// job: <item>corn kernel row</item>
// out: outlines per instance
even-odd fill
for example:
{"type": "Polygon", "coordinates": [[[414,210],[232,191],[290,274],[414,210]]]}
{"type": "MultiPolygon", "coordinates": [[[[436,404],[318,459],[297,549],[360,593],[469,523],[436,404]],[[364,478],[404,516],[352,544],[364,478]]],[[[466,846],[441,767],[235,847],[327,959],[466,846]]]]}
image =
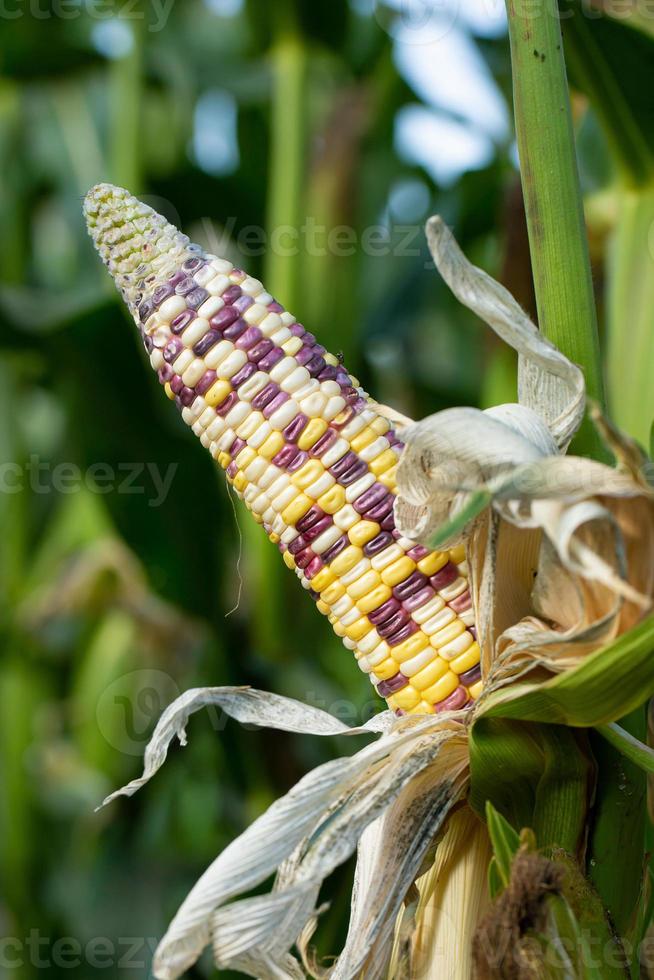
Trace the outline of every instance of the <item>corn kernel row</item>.
{"type": "Polygon", "coordinates": [[[87,195],[85,207],[90,234],[134,315],[153,369],[183,418],[225,471],[237,494],[282,553],[285,560],[390,706],[398,712],[429,712],[462,707],[480,692],[480,661],[463,550],[433,553],[398,534],[394,520],[395,472],[402,446],[387,420],[375,411],[356,379],[255,280],[227,261],[204,253],[157,214],[120,189],[101,184],[87,195]]]}

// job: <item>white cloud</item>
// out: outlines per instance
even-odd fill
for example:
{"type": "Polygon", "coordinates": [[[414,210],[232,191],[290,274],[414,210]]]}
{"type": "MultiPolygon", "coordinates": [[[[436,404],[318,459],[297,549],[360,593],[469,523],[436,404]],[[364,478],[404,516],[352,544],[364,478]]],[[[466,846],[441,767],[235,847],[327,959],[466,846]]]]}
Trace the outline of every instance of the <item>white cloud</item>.
{"type": "Polygon", "coordinates": [[[492,161],[494,154],[494,145],[487,135],[452,120],[424,106],[414,104],[403,107],[397,114],[395,128],[395,143],[398,154],[408,163],[423,166],[441,186],[451,184],[464,172],[483,168],[492,161]]]}

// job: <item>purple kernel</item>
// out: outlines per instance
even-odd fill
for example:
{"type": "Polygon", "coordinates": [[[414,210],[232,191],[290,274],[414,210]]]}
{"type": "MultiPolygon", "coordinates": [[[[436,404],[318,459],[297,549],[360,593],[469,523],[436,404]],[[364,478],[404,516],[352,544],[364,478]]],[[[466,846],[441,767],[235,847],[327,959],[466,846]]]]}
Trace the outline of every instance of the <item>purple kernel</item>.
{"type": "Polygon", "coordinates": [[[269,419],[289,398],[288,394],[280,391],[265,407],[263,410],[263,414],[266,419],[269,419]]]}
{"type": "Polygon", "coordinates": [[[186,260],[183,264],[182,268],[186,273],[195,271],[204,264],[203,260],[198,257],[193,257],[186,260]]]}
{"type": "Polygon", "coordinates": [[[248,350],[254,347],[258,343],[261,338],[261,331],[256,327],[251,326],[247,328],[237,340],[235,346],[242,350],[248,350]]]}
{"type": "Polygon", "coordinates": [[[152,296],[152,302],[154,307],[157,308],[168,298],[175,292],[172,286],[168,284],[163,284],[156,288],[152,296]]]}
{"type": "Polygon", "coordinates": [[[434,590],[431,586],[427,585],[404,600],[404,605],[407,611],[411,613],[419,609],[433,598],[436,594],[434,590]]]}
{"type": "Polygon", "coordinates": [[[328,564],[336,558],[349,544],[349,539],[346,534],[344,535],[336,541],[322,556],[324,563],[328,564]]]}
{"type": "Polygon", "coordinates": [[[249,352],[249,357],[252,361],[257,362],[272,350],[274,346],[271,340],[267,338],[264,338],[257,343],[249,352]]]}
{"type": "Polygon", "coordinates": [[[388,646],[396,646],[418,631],[419,627],[412,619],[402,627],[397,632],[387,638],[388,646]]]}
{"type": "Polygon", "coordinates": [[[236,392],[232,391],[227,396],[216,408],[216,413],[222,417],[226,416],[238,401],[238,396],[236,392]]]}
{"type": "Polygon", "coordinates": [[[318,376],[325,366],[325,359],[320,355],[315,355],[305,365],[306,368],[312,376],[318,376]]]}
{"type": "Polygon", "coordinates": [[[457,613],[463,612],[471,608],[472,602],[472,598],[469,589],[466,589],[462,594],[451,600],[448,604],[457,613]]]}
{"type": "Polygon", "coordinates": [[[221,297],[223,301],[226,305],[231,305],[242,296],[242,291],[240,287],[236,285],[232,285],[225,290],[221,297]]]}
{"type": "Polygon", "coordinates": [[[212,370],[208,370],[200,379],[195,386],[196,394],[203,396],[215,382],[217,378],[216,372],[212,370]]]}
{"type": "Polygon", "coordinates": [[[404,601],[411,596],[429,584],[427,577],[420,572],[416,570],[403,581],[394,587],[392,591],[394,596],[400,601],[404,601]]]}
{"type": "Polygon", "coordinates": [[[274,301],[268,305],[267,309],[271,312],[280,314],[284,312],[284,307],[276,301],[274,301]]]}
{"type": "Polygon", "coordinates": [[[381,625],[402,609],[400,602],[394,598],[390,598],[368,615],[372,625],[381,625]]]}
{"type": "Polygon", "coordinates": [[[299,451],[292,461],[287,467],[288,472],[295,472],[302,467],[309,458],[308,454],[305,450],[299,451]]]}
{"type": "Polygon", "coordinates": [[[233,480],[238,473],[238,467],[235,462],[231,462],[227,467],[226,472],[228,477],[233,480]]]}
{"type": "Polygon", "coordinates": [[[279,392],[279,388],[277,384],[273,382],[269,382],[252,400],[252,407],[256,410],[262,410],[275,396],[279,392]]]}
{"type": "Polygon", "coordinates": [[[320,597],[320,593],[310,588],[310,589],[307,590],[309,597],[315,601],[318,601],[320,597]]]}
{"type": "Polygon", "coordinates": [[[468,630],[473,637],[473,638],[476,642],[478,639],[478,635],[476,626],[469,626],[468,630]]]}
{"type": "Polygon", "coordinates": [[[175,292],[181,296],[186,296],[196,288],[195,280],[189,276],[179,282],[176,287],[175,292]]]}
{"type": "Polygon", "coordinates": [[[173,334],[177,335],[183,332],[186,328],[196,317],[196,311],[187,309],[174,318],[171,324],[171,330],[173,334]]]}
{"type": "Polygon", "coordinates": [[[198,287],[188,294],[186,298],[187,305],[191,308],[197,310],[205,301],[210,296],[207,290],[201,287],[198,287]]]}
{"type": "Polygon", "coordinates": [[[284,351],[276,347],[272,347],[274,348],[259,361],[259,369],[266,372],[270,372],[275,365],[285,356],[284,351]]]}
{"type": "Polygon", "coordinates": [[[331,380],[335,380],[337,372],[335,367],[331,365],[327,365],[318,375],[318,380],[323,381],[331,380]]]}
{"type": "Polygon", "coordinates": [[[389,638],[398,634],[405,626],[409,621],[409,614],[402,608],[385,622],[378,625],[377,630],[380,636],[384,638],[389,638]]]}
{"type": "Polygon", "coordinates": [[[192,404],[196,397],[196,392],[192,389],[188,387],[184,386],[180,393],[180,398],[183,406],[188,408],[192,404]]]}
{"type": "Polygon", "coordinates": [[[172,363],[184,348],[183,342],[176,338],[172,338],[166,345],[163,352],[164,360],[168,363],[172,363]]]}
{"type": "Polygon", "coordinates": [[[288,442],[272,459],[273,464],[283,469],[287,468],[289,464],[299,452],[298,446],[288,442]]]}
{"type": "Polygon", "coordinates": [[[314,445],[310,451],[310,456],[317,458],[324,454],[337,439],[337,434],[333,429],[329,428],[326,431],[314,445]]]}
{"type": "Polygon", "coordinates": [[[468,687],[478,682],[481,678],[481,665],[476,665],[476,666],[459,675],[459,679],[461,684],[468,687]]]}
{"type": "Polygon", "coordinates": [[[371,558],[378,554],[394,542],[391,533],[382,531],[364,545],[363,549],[364,557],[371,558]]]}
{"type": "Polygon", "coordinates": [[[351,421],[354,416],[354,412],[349,407],[348,409],[344,409],[342,414],[345,413],[345,417],[340,421],[332,420],[331,425],[338,430],[342,429],[351,421]]]}
{"type": "Polygon", "coordinates": [[[326,516],[320,507],[314,504],[305,515],[296,522],[296,529],[303,534],[326,516]]]}
{"type": "Polygon", "coordinates": [[[428,549],[421,545],[416,545],[407,552],[407,556],[416,562],[421,560],[426,557],[430,554],[429,549],[428,549]]]}
{"type": "Polygon", "coordinates": [[[199,357],[203,357],[221,338],[219,333],[215,330],[209,330],[195,345],[193,348],[193,352],[199,357]]]}
{"type": "Polygon", "coordinates": [[[174,375],[174,372],[172,368],[169,364],[164,364],[157,374],[161,383],[164,384],[172,379],[174,375]]]}
{"type": "Polygon", "coordinates": [[[356,460],[358,461],[339,477],[340,484],[345,487],[349,486],[368,473],[368,468],[366,463],[361,460],[356,460]]]}
{"type": "Polygon", "coordinates": [[[168,282],[173,289],[180,282],[185,278],[185,273],[181,270],[179,270],[169,277],[168,282]]]}
{"type": "Polygon", "coordinates": [[[243,295],[233,302],[233,306],[242,314],[245,313],[248,309],[254,305],[254,299],[248,296],[243,295]]]}
{"type": "Polygon", "coordinates": [[[311,549],[307,547],[295,556],[295,561],[297,566],[302,569],[307,567],[315,556],[311,549]]]}
{"type": "Polygon", "coordinates": [[[447,698],[434,706],[435,713],[458,710],[466,704],[469,698],[468,693],[464,687],[460,686],[447,698]]]}
{"type": "Polygon", "coordinates": [[[331,516],[326,515],[307,530],[305,532],[305,536],[308,542],[310,543],[317,539],[322,533],[332,526],[333,522],[331,516]]]}
{"type": "Polygon", "coordinates": [[[317,342],[316,337],[310,332],[305,330],[305,342],[311,346],[315,346],[317,342]]]}
{"type": "Polygon", "coordinates": [[[391,507],[388,513],[382,518],[378,521],[383,531],[394,532],[395,530],[395,524],[393,508],[391,503],[391,507]]]}
{"type": "Polygon", "coordinates": [[[218,330],[222,330],[234,323],[239,317],[238,312],[231,307],[224,307],[209,320],[211,327],[218,330]]]}
{"type": "Polygon", "coordinates": [[[337,480],[359,461],[359,459],[355,453],[350,450],[343,457],[330,467],[329,471],[337,480]]]}
{"type": "Polygon", "coordinates": [[[383,484],[375,483],[370,488],[359,495],[353,503],[354,509],[360,514],[370,510],[385,500],[389,492],[383,484]]]}
{"type": "Polygon", "coordinates": [[[435,590],[439,591],[451,584],[457,579],[459,573],[457,568],[453,563],[449,562],[429,579],[435,590]]]}
{"type": "MultiPolygon", "coordinates": [[[[324,562],[320,556],[315,556],[306,568],[305,570],[305,574],[308,579],[311,579],[317,575],[320,570],[324,567],[324,562]]],[[[313,592],[313,589],[308,591],[313,592]]],[[[316,592],[314,595],[318,595],[316,592]]]]}
{"type": "Polygon", "coordinates": [[[255,365],[248,362],[231,378],[231,383],[234,388],[237,388],[247,380],[254,374],[255,374],[257,369],[255,365]]]}
{"type": "Polygon", "coordinates": [[[386,698],[395,693],[401,690],[409,684],[409,679],[403,675],[400,670],[397,674],[390,678],[382,681],[377,684],[377,690],[381,697],[386,698]]]}
{"type": "Polygon", "coordinates": [[[232,445],[229,450],[229,452],[232,457],[236,457],[242,450],[247,445],[246,441],[238,437],[237,437],[232,445]]]}
{"type": "Polygon", "coordinates": [[[281,431],[285,439],[290,442],[295,442],[304,430],[309,420],[305,414],[300,413],[281,431]]]}
{"type": "Polygon", "coordinates": [[[305,345],[298,353],[294,355],[295,359],[300,366],[304,366],[311,360],[313,356],[313,352],[311,348],[305,345]]]}
{"type": "Polygon", "coordinates": [[[238,319],[223,330],[223,337],[228,340],[234,342],[243,335],[247,328],[245,321],[241,319],[238,319]]]}
{"type": "Polygon", "coordinates": [[[309,542],[302,533],[300,534],[289,543],[288,548],[289,553],[295,556],[302,551],[308,546],[309,542]]]}
{"type": "Polygon", "coordinates": [[[389,493],[387,497],[382,499],[379,503],[363,512],[361,515],[364,519],[379,523],[382,529],[394,533],[395,527],[393,508],[393,495],[389,493]]]}
{"type": "Polygon", "coordinates": [[[289,328],[293,336],[300,337],[304,337],[305,333],[304,327],[300,324],[294,322],[289,328]]]}
{"type": "Polygon", "coordinates": [[[145,322],[149,317],[153,310],[152,303],[146,300],[142,302],[139,308],[139,315],[141,322],[145,322]]]}

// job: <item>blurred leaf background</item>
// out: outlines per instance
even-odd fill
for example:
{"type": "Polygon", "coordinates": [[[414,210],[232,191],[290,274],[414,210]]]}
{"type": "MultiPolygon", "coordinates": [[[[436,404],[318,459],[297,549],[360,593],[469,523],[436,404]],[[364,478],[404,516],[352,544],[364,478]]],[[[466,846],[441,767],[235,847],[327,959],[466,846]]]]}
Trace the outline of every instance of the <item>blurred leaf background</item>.
{"type": "MultiPolygon", "coordinates": [[[[47,968],[52,976],[85,977],[96,969],[126,980],[147,975],[152,948],[185,893],[220,849],[305,770],[334,754],[340,747],[238,728],[211,714],[193,720],[189,739],[144,794],[94,814],[104,794],[138,774],[143,747],[160,711],[178,692],[195,685],[251,684],[317,704],[352,722],[380,709],[367,681],[263,538],[233,503],[211,460],[162,397],[127,317],[84,232],[80,200],[91,185],[103,179],[129,187],[203,244],[245,265],[334,352],[343,352],[349,367],[376,397],[415,417],[455,404],[486,405],[515,399],[514,361],[448,294],[429,263],[421,227],[429,213],[443,213],[469,256],[505,283],[532,314],[534,303],[511,117],[509,57],[502,3],[416,0],[140,0],[135,2],[19,0],[0,14],[0,485],[0,868],[0,974],[28,980],[47,968]]],[[[597,290],[613,348],[614,396],[653,352],[651,145],[634,136],[653,109],[637,83],[652,67],[650,21],[641,35],[630,25],[588,21],[592,36],[569,35],[578,139],[597,290]],[[639,39],[630,77],[641,95],[628,100],[633,118],[612,112],[612,77],[613,28],[639,39]]],[[[335,949],[346,927],[351,868],[331,884],[332,911],[318,932],[321,951],[335,949]]],[[[644,442],[654,413],[654,394],[615,402],[622,422],[644,442]]],[[[206,962],[193,975],[213,975],[206,962]]]]}

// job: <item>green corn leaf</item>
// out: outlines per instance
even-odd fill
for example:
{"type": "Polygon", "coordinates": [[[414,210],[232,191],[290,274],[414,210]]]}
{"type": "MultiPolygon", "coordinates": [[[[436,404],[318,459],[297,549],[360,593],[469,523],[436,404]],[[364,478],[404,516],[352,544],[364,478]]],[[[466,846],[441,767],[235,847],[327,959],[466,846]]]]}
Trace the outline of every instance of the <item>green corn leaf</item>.
{"type": "Polygon", "coordinates": [[[492,494],[485,491],[479,491],[471,494],[464,507],[452,518],[441,525],[434,533],[428,544],[433,550],[438,550],[448,541],[459,535],[468,523],[480,514],[489,506],[492,500],[492,494]]]}
{"type": "Polygon", "coordinates": [[[654,750],[626,731],[616,723],[597,726],[597,731],[623,755],[647,772],[654,773],[654,750]]]}
{"type": "Polygon", "coordinates": [[[540,684],[522,683],[495,692],[488,697],[480,709],[479,718],[507,718],[577,727],[595,727],[614,722],[638,707],[654,694],[654,616],[650,615],[630,631],[586,658],[580,665],[540,684]]]}
{"type": "Polygon", "coordinates": [[[509,884],[513,859],[520,846],[520,839],[519,835],[505,818],[495,808],[491,802],[487,801],[485,810],[488,830],[494,853],[494,869],[497,873],[502,889],[509,884]]]}

